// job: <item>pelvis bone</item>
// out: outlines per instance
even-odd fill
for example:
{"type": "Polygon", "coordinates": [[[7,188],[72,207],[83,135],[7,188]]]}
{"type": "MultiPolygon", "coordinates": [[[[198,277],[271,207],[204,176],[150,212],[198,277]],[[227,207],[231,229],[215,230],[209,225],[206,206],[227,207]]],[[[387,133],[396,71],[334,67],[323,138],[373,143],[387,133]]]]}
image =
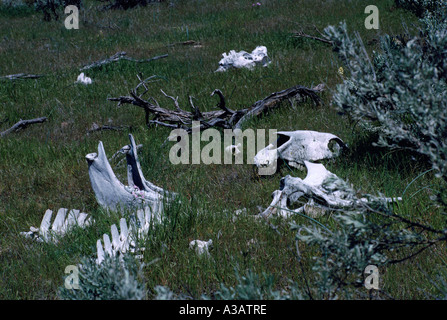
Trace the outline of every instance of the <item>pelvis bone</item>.
{"type": "Polygon", "coordinates": [[[305,161],[304,162],[307,172],[305,179],[288,175],[282,178],[280,182],[280,189],[273,192],[272,196],[273,200],[270,205],[260,216],[266,218],[275,214],[280,216],[287,217],[296,213],[304,213],[312,217],[316,217],[323,214],[328,210],[341,209],[354,209],[362,204],[380,201],[392,202],[401,200],[401,198],[384,198],[368,195],[359,199],[350,185],[345,181],[326,169],[324,165],[305,161]],[[300,207],[292,210],[287,207],[295,203],[299,203],[304,204],[300,207]]]}
{"type": "Polygon", "coordinates": [[[301,169],[305,161],[315,161],[337,157],[346,146],[340,138],[332,134],[306,130],[299,130],[297,131],[280,131],[276,133],[278,136],[276,149],[273,144],[268,145],[267,147],[259,151],[254,158],[254,162],[257,167],[267,167],[276,162],[278,158],[286,161],[291,166],[301,169]]]}
{"type": "Polygon", "coordinates": [[[170,193],[146,180],[143,175],[138,158],[136,145],[133,136],[129,133],[130,144],[122,148],[121,152],[126,154],[127,166],[128,185],[126,186],[121,183],[115,175],[107,159],[102,142],[100,141],[98,147],[98,153],[91,153],[86,156],[91,184],[98,203],[105,209],[115,211],[121,211],[146,208],[144,207],[149,207],[153,213],[161,213],[163,205],[163,199],[172,199],[176,194],[170,193]]]}

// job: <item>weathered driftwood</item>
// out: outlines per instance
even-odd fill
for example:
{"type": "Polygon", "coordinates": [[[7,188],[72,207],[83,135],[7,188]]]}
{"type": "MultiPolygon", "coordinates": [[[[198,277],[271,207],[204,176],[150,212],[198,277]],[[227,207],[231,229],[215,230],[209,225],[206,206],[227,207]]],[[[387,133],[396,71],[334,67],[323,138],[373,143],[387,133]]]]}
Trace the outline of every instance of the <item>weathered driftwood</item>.
{"type": "Polygon", "coordinates": [[[37,78],[43,77],[43,75],[29,74],[23,73],[19,73],[17,74],[8,75],[4,76],[1,76],[0,79],[13,80],[34,79],[38,79],[37,78]]]}
{"type": "Polygon", "coordinates": [[[112,56],[108,58],[94,62],[85,66],[79,69],[82,71],[90,69],[95,68],[108,64],[122,60],[133,61],[131,62],[141,63],[148,62],[160,59],[165,58],[169,55],[167,54],[161,55],[146,59],[135,59],[128,57],[127,58],[127,53],[123,51],[124,52],[118,52],[112,56]]]}
{"type": "Polygon", "coordinates": [[[304,161],[315,161],[337,157],[346,146],[342,140],[333,134],[307,130],[299,130],[295,131],[282,131],[276,132],[278,139],[276,143],[276,147],[271,144],[258,152],[254,158],[254,162],[257,167],[269,167],[279,159],[286,161],[291,166],[300,168],[304,165],[304,161]]]}
{"type": "Polygon", "coordinates": [[[45,117],[42,117],[33,119],[25,120],[21,120],[19,121],[10,128],[2,132],[0,132],[0,137],[2,137],[13,132],[23,129],[30,125],[38,123],[42,123],[46,121],[48,119],[45,117]]]}
{"type": "Polygon", "coordinates": [[[187,111],[179,105],[178,99],[168,95],[162,90],[161,91],[165,96],[173,101],[175,109],[169,109],[161,106],[155,98],[151,97],[146,100],[142,98],[149,90],[147,86],[147,80],[151,79],[155,76],[142,80],[139,76],[140,82],[136,88],[131,91],[129,96],[122,96],[114,98],[108,98],[108,100],[118,102],[118,106],[125,104],[129,104],[137,106],[141,108],[145,111],[145,120],[147,125],[154,124],[160,125],[172,128],[180,128],[184,129],[188,132],[192,132],[192,121],[200,121],[200,130],[212,127],[221,127],[227,129],[241,129],[244,122],[250,118],[259,116],[264,113],[278,107],[282,101],[293,98],[309,97],[317,104],[321,103],[321,98],[316,94],[324,90],[324,85],[320,84],[313,88],[309,88],[299,85],[277,92],[271,94],[265,98],[256,102],[248,108],[237,110],[230,109],[226,104],[224,95],[220,90],[216,89],[212,92],[211,96],[218,95],[219,101],[216,107],[219,110],[205,111],[200,111],[199,107],[195,106],[193,102],[193,97],[189,97],[190,107],[191,111],[187,111]],[[142,87],[146,90],[140,94],[137,90],[142,87]],[[154,116],[150,120],[150,115],[154,116]]]}

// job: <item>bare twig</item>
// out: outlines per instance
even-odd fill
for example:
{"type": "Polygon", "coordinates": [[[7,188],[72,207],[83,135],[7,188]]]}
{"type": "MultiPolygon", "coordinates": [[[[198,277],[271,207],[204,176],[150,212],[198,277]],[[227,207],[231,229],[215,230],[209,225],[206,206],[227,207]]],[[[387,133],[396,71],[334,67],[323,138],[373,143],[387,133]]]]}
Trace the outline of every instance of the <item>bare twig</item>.
{"type": "Polygon", "coordinates": [[[304,33],[302,30],[295,33],[294,36],[294,37],[301,38],[306,38],[319,41],[325,43],[332,45],[333,43],[332,41],[323,34],[317,29],[317,33],[318,31],[320,33],[321,37],[314,36],[304,33]]]}
{"type": "Polygon", "coordinates": [[[3,76],[0,77],[0,79],[13,80],[31,79],[36,79],[44,76],[42,75],[29,74],[23,73],[18,73],[20,74],[15,74],[3,76]]]}
{"type": "Polygon", "coordinates": [[[91,129],[88,130],[88,134],[89,133],[100,131],[111,130],[115,131],[124,130],[130,128],[129,126],[113,126],[109,125],[99,126],[95,123],[94,123],[91,129]]]}
{"type": "Polygon", "coordinates": [[[123,51],[124,52],[118,52],[112,56],[108,58],[94,62],[81,68],[80,67],[80,71],[89,70],[87,69],[95,68],[99,67],[103,65],[119,61],[120,60],[126,60],[138,63],[148,62],[160,59],[165,58],[169,55],[167,54],[157,56],[147,59],[135,59],[127,57],[127,53],[123,51]]]}
{"type": "Polygon", "coordinates": [[[38,123],[42,123],[46,121],[48,119],[45,117],[40,117],[42,118],[38,118],[27,120],[21,120],[19,121],[10,128],[2,132],[0,132],[0,137],[4,137],[6,135],[19,130],[22,129],[23,129],[32,124],[38,123]]]}
{"type": "Polygon", "coordinates": [[[182,42],[178,42],[166,45],[168,47],[172,47],[177,45],[181,45],[185,46],[190,45],[195,45],[193,46],[201,45],[201,43],[194,40],[189,40],[182,42]]]}

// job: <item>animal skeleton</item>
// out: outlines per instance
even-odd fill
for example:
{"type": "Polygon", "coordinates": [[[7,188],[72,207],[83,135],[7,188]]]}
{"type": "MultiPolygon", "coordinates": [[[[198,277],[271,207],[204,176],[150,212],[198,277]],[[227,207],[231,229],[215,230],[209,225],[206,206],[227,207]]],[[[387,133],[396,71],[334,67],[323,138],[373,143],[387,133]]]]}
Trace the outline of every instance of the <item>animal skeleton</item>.
{"type": "MultiPolygon", "coordinates": [[[[158,223],[162,222],[163,201],[173,199],[177,194],[168,192],[145,179],[142,173],[137,153],[137,148],[133,136],[129,134],[130,145],[124,146],[119,152],[126,154],[128,181],[129,186],[124,186],[115,176],[106,156],[102,142],[98,146],[98,153],[90,153],[86,157],[88,163],[90,180],[98,202],[104,209],[123,213],[127,211],[134,212],[130,217],[129,226],[124,218],[120,218],[120,234],[115,224],[111,226],[112,241],[106,233],[103,237],[104,246],[99,238],[97,242],[97,264],[101,263],[107,254],[113,256],[119,253],[136,252],[138,240],[145,237],[152,223],[158,223]]],[[[77,210],[71,210],[66,217],[68,209],[60,208],[51,228],[51,223],[52,210],[47,210],[42,220],[40,228],[30,227],[30,232],[21,232],[25,237],[35,239],[41,242],[57,242],[58,238],[63,236],[74,226],[84,227],[90,225],[93,221],[88,215],[77,210]]]]}
{"type": "MultiPolygon", "coordinates": [[[[158,216],[154,216],[148,207],[146,207],[137,211],[136,218],[131,216],[131,222],[128,227],[125,217],[120,219],[120,233],[114,223],[111,227],[111,234],[112,240],[111,242],[108,234],[103,234],[103,244],[99,238],[96,243],[97,251],[97,257],[96,261],[98,265],[104,260],[106,255],[110,256],[114,256],[128,252],[136,253],[144,251],[144,248],[138,248],[138,241],[144,239],[147,235],[150,225],[155,220],[159,223],[160,221],[158,216]]],[[[141,258],[141,255],[137,255],[136,258],[141,258]]]]}
{"type": "Polygon", "coordinates": [[[272,195],[273,199],[269,207],[263,212],[259,216],[267,218],[274,214],[285,217],[289,217],[295,213],[305,213],[313,217],[319,216],[329,210],[338,209],[354,209],[363,204],[378,201],[392,202],[400,200],[402,198],[385,198],[368,195],[359,199],[348,183],[331,172],[326,169],[323,164],[314,163],[303,161],[308,173],[304,179],[288,175],[282,178],[280,182],[280,189],[273,192],[272,195]],[[293,210],[289,209],[288,205],[296,203],[300,203],[301,198],[307,199],[302,206],[293,210]]]}

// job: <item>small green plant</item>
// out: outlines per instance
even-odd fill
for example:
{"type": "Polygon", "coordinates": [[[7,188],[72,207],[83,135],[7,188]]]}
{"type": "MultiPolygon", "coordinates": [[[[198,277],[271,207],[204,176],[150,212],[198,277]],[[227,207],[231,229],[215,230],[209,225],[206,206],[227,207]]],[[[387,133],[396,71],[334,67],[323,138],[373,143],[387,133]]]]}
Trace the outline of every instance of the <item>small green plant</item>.
{"type": "MultiPolygon", "coordinates": [[[[374,59],[370,58],[358,33],[353,38],[348,34],[345,22],[336,27],[330,26],[325,29],[325,33],[332,42],[334,50],[346,65],[350,73],[336,89],[333,100],[337,108],[356,122],[379,135],[378,145],[390,148],[403,148],[418,152],[427,157],[438,177],[447,181],[447,115],[446,94],[447,66],[446,62],[447,42],[447,33],[444,27],[446,19],[444,6],[444,15],[426,15],[420,35],[412,38],[404,43],[399,39],[386,35],[381,40],[382,53],[376,53],[374,59]]],[[[447,241],[445,226],[438,228],[399,215],[394,208],[383,202],[365,202],[358,206],[338,212],[332,216],[338,227],[331,231],[319,227],[293,226],[297,233],[296,240],[318,247],[320,255],[315,257],[315,279],[314,286],[309,294],[319,299],[334,299],[340,297],[356,298],[362,293],[357,289],[363,286],[362,275],[367,265],[380,266],[402,262],[419,254],[437,243],[447,241]],[[397,252],[405,252],[404,257],[393,258],[397,252]]],[[[433,197],[441,208],[446,209],[445,188],[440,187],[437,197],[433,197]]],[[[354,196],[356,192],[346,186],[340,186],[354,196]]]]}
{"type": "Polygon", "coordinates": [[[436,11],[443,7],[445,7],[445,0],[395,0],[395,3],[396,7],[401,7],[408,10],[412,11],[413,13],[419,17],[421,17],[425,15],[427,11],[432,12],[436,11]]]}
{"type": "Polygon", "coordinates": [[[337,27],[330,26],[324,30],[333,43],[334,48],[349,70],[350,76],[338,85],[332,100],[339,110],[364,127],[379,134],[379,145],[392,148],[401,148],[413,150],[428,157],[439,175],[447,179],[447,107],[446,103],[447,57],[447,30],[442,28],[446,16],[436,24],[432,23],[423,29],[425,37],[415,37],[405,43],[391,36],[384,36],[381,41],[382,53],[377,53],[374,60],[368,55],[359,36],[350,37],[346,29],[346,24],[342,23],[337,27]]]}

